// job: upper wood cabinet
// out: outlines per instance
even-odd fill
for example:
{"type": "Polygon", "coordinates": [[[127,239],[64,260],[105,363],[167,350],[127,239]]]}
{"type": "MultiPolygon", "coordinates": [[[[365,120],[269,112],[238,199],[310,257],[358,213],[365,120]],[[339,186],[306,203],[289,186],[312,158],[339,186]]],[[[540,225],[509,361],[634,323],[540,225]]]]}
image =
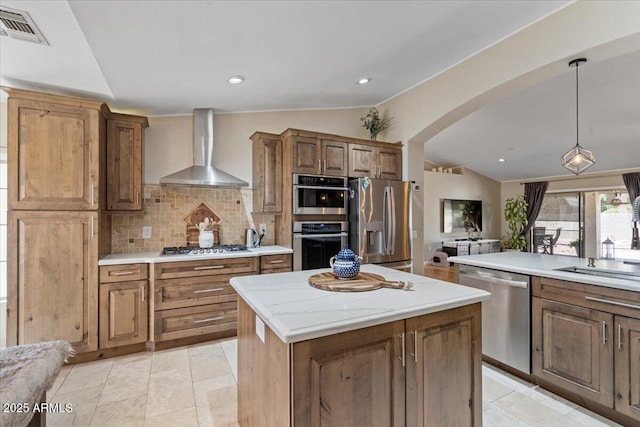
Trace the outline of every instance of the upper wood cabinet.
{"type": "Polygon", "coordinates": [[[359,144],[349,144],[348,177],[366,177],[383,179],[400,180],[402,177],[402,153],[401,149],[359,144]]]}
{"type": "Polygon", "coordinates": [[[9,211],[8,257],[10,261],[8,271],[7,346],[61,339],[70,342],[78,353],[98,349],[98,212],[40,211],[9,211]]]}
{"type": "Polygon", "coordinates": [[[333,176],[347,176],[348,152],[348,144],[344,142],[326,139],[321,139],[309,137],[296,136],[292,138],[292,172],[297,173],[333,176]]]}
{"type": "Polygon", "coordinates": [[[283,171],[283,163],[282,142],[279,136],[262,133],[255,133],[251,138],[253,142],[252,155],[253,197],[253,212],[278,213],[282,211],[283,171]]]}
{"type": "Polygon", "coordinates": [[[92,101],[78,98],[50,95],[8,88],[2,89],[9,94],[8,105],[8,203],[9,209],[52,210],[99,210],[103,193],[100,188],[104,178],[104,159],[102,155],[105,145],[104,118],[102,113],[107,110],[106,105],[98,101],[92,101]]]}
{"type": "Polygon", "coordinates": [[[107,210],[124,211],[138,211],[143,209],[143,196],[142,191],[144,130],[148,125],[147,117],[132,116],[117,114],[111,114],[107,120],[107,210]]]}

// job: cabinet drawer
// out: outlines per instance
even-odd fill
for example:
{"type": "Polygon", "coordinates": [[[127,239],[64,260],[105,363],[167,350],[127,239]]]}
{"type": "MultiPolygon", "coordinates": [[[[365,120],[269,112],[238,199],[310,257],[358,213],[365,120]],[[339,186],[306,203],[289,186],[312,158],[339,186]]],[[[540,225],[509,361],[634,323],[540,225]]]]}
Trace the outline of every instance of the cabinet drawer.
{"type": "Polygon", "coordinates": [[[178,309],[159,311],[155,312],[155,337],[157,341],[176,339],[219,332],[230,331],[235,331],[237,326],[237,306],[236,301],[216,304],[178,309]]]}
{"type": "Polygon", "coordinates": [[[470,254],[469,245],[458,245],[457,248],[457,255],[459,256],[468,255],[470,254]]]}
{"type": "Polygon", "coordinates": [[[260,265],[261,271],[266,270],[287,268],[291,269],[292,265],[292,254],[280,254],[276,255],[268,255],[260,257],[260,265]]]}
{"type": "Polygon", "coordinates": [[[155,280],[162,279],[209,276],[216,275],[232,274],[237,275],[243,273],[258,273],[258,257],[243,257],[241,258],[211,259],[209,260],[162,263],[154,265],[155,280]]]}
{"type": "Polygon", "coordinates": [[[131,281],[146,280],[148,276],[147,264],[139,263],[141,264],[127,264],[104,266],[100,266],[100,277],[99,279],[100,283],[109,283],[131,281]]]}
{"type": "Polygon", "coordinates": [[[219,275],[217,276],[206,276],[194,278],[172,279],[159,280],[155,282],[155,311],[226,302],[236,302],[236,294],[229,281],[232,277],[236,277],[241,275],[219,275]]]}
{"type": "Polygon", "coordinates": [[[629,291],[601,286],[580,283],[541,277],[532,277],[532,292],[534,296],[584,307],[601,311],[625,316],[635,318],[640,318],[640,292],[629,291]]]}

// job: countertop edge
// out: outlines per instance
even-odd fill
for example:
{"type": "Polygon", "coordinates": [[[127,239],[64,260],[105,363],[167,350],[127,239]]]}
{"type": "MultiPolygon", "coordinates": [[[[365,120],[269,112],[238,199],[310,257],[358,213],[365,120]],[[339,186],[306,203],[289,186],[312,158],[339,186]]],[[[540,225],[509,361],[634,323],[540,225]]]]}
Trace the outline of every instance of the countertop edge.
{"type": "Polygon", "coordinates": [[[293,249],[276,245],[249,249],[249,252],[237,252],[221,254],[203,255],[168,255],[163,256],[158,252],[124,253],[126,254],[111,254],[104,257],[98,261],[98,266],[120,265],[124,264],[143,263],[152,264],[157,263],[207,260],[252,257],[271,255],[288,254],[293,253],[293,249]]]}
{"type": "MultiPolygon", "coordinates": [[[[593,276],[582,274],[553,270],[544,269],[502,264],[482,260],[473,257],[482,255],[475,255],[471,256],[463,256],[449,257],[448,260],[454,263],[497,270],[549,278],[593,285],[623,290],[640,292],[640,283],[629,280],[620,279],[598,276],[593,276]]],[[[579,261],[567,259],[567,266],[579,264],[579,261]]]]}

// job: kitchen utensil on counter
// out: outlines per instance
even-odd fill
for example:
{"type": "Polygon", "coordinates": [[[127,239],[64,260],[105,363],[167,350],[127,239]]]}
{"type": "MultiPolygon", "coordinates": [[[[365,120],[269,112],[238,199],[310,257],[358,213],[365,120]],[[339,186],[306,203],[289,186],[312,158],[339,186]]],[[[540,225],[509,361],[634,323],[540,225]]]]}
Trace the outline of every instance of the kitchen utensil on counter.
{"type": "Polygon", "coordinates": [[[198,239],[199,247],[202,248],[211,248],[214,244],[214,238],[213,231],[209,230],[210,231],[204,230],[204,231],[201,229],[198,239]]]}
{"type": "Polygon", "coordinates": [[[251,228],[246,230],[246,246],[249,248],[258,247],[259,245],[259,235],[258,233],[255,229],[251,228]]]}
{"type": "Polygon", "coordinates": [[[361,272],[354,278],[350,280],[343,280],[336,278],[334,274],[330,272],[312,274],[308,280],[310,286],[323,290],[338,292],[359,292],[375,290],[383,287],[393,289],[404,290],[409,291],[413,286],[413,282],[393,281],[386,281],[382,276],[371,273],[361,272]]]}
{"type": "Polygon", "coordinates": [[[352,279],[357,276],[360,270],[360,263],[361,257],[356,254],[346,246],[341,250],[339,251],[337,255],[330,258],[329,263],[336,277],[343,280],[352,279]]]}

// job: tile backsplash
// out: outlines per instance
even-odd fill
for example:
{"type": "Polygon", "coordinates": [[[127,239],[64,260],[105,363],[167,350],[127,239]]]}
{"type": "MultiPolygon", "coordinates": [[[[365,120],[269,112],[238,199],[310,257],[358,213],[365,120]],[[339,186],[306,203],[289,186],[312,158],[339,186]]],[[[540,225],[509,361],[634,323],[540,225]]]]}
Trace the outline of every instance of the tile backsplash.
{"type": "MultiPolygon", "coordinates": [[[[129,253],[153,251],[160,251],[163,247],[174,246],[184,246],[186,242],[186,224],[183,218],[204,201],[220,218],[220,243],[225,244],[245,244],[246,229],[250,226],[252,206],[252,190],[247,188],[213,188],[146,184],[144,188],[144,214],[120,214],[112,215],[112,253],[129,253]],[[142,239],[142,226],[152,226],[152,238],[142,239]]],[[[273,232],[275,225],[272,220],[267,223],[268,234],[262,244],[273,244],[273,232]]]]}

